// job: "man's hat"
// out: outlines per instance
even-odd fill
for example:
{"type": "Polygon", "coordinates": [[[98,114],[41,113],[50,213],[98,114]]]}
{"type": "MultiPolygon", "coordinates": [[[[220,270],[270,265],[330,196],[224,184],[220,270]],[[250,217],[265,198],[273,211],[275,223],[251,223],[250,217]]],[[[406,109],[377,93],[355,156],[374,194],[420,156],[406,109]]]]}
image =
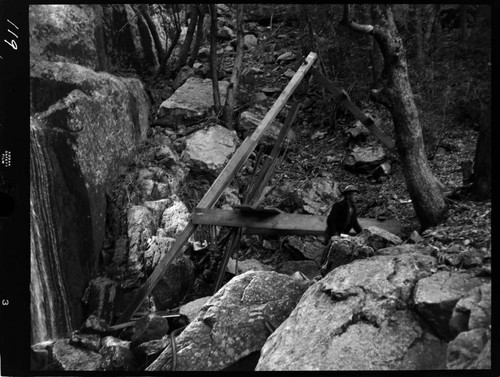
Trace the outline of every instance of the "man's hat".
{"type": "Polygon", "coordinates": [[[344,190],[342,192],[343,196],[344,195],[350,192],[359,192],[359,191],[356,186],[352,185],[347,185],[349,186],[346,186],[344,190]]]}

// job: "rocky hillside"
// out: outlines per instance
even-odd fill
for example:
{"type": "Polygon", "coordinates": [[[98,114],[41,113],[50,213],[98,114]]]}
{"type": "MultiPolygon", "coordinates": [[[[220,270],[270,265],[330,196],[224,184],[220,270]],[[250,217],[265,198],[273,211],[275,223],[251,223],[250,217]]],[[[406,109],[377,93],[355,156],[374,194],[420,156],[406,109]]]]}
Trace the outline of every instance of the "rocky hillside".
{"type": "MultiPolygon", "coordinates": [[[[135,74],[118,70],[114,74],[93,72],[108,67],[99,62],[117,59],[121,47],[128,52],[146,45],[144,34],[135,34],[135,45],[100,47],[99,37],[114,29],[111,21],[123,17],[133,26],[129,7],[117,6],[69,6],[69,18],[56,24],[68,33],[50,46],[40,31],[53,23],[50,13],[63,17],[56,6],[32,6],[30,17],[40,16],[32,36],[41,43],[32,49],[32,141],[38,164],[32,171],[33,191],[41,201],[32,211],[39,217],[50,206],[49,225],[36,222],[35,257],[50,266],[50,259],[64,251],[49,242],[56,227],[66,224],[60,238],[77,257],[61,270],[47,268],[50,276],[63,276],[55,289],[36,282],[38,298],[59,287],[76,308],[70,311],[62,301],[58,310],[66,321],[64,328],[52,331],[45,317],[39,315],[32,346],[32,368],[50,370],[368,370],[487,369],[491,367],[491,202],[478,203],[456,196],[449,200],[450,216],[446,223],[421,233],[397,159],[348,114],[331,110],[333,101],[313,79],[307,79],[293,98],[303,104],[286,144],[282,160],[270,182],[263,203],[290,213],[326,215],[346,184],[355,184],[361,192],[358,208],[360,217],[399,219],[403,231],[398,236],[370,227],[356,237],[334,237],[328,271],[319,272],[324,245],[321,237],[276,237],[244,236],[224,275],[224,286],[214,294],[215,281],[229,229],[200,226],[181,255],[171,265],[130,324],[111,326],[187,224],[190,214],[245,137],[253,132],[302,62],[297,19],[292,16],[269,18],[274,6],[249,9],[245,21],[245,57],[236,110],[238,120],[234,131],[221,126],[213,110],[208,41],[200,50],[193,67],[186,66],[170,79],[137,68],[135,74]],[[61,48],[95,19],[100,21],[88,46],[90,62],[61,48]],[[66,186],[61,207],[56,206],[55,189],[66,186]],[[69,211],[66,203],[79,203],[82,208],[69,211]],[[78,276],[72,263],[85,272],[78,276]],[[73,230],[85,223],[84,233],[73,230]],[[76,221],[67,214],[77,213],[76,221]]],[[[458,162],[473,159],[477,129],[450,129],[436,146],[430,166],[449,192],[463,184],[458,162]]],[[[226,209],[241,203],[262,161],[258,156],[269,152],[289,109],[287,105],[260,144],[215,206],[226,209]]],[[[234,12],[229,6],[219,5],[219,88],[223,102],[235,56],[234,12]]],[[[365,111],[382,120],[382,130],[393,137],[392,121],[386,112],[369,101],[352,99],[365,111]]]]}

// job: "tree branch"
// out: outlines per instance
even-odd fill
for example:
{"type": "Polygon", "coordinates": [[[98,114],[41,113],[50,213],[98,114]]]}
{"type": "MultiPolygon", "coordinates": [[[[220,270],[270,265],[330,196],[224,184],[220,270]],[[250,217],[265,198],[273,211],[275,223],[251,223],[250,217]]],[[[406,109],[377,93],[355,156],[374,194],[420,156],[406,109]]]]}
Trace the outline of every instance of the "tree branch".
{"type": "Polygon", "coordinates": [[[344,4],[344,11],[343,18],[341,22],[341,24],[342,24],[357,32],[368,34],[372,34],[374,27],[371,25],[365,25],[359,24],[351,20],[350,13],[350,5],[348,4],[344,4]]]}

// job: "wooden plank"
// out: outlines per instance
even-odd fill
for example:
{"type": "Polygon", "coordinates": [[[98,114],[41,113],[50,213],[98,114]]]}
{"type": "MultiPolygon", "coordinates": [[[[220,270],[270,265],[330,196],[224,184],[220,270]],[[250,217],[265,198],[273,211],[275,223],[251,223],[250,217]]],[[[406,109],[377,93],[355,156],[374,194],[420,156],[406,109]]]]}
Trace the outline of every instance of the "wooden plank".
{"type": "Polygon", "coordinates": [[[312,67],[311,71],[317,81],[332,93],[336,97],[340,104],[346,108],[357,119],[376,137],[390,150],[396,154],[395,144],[393,140],[381,130],[373,119],[365,115],[357,106],[353,104],[346,93],[338,88],[316,69],[312,67]]]}
{"type": "Polygon", "coordinates": [[[233,208],[246,214],[262,216],[263,215],[267,216],[282,213],[282,211],[277,208],[273,207],[256,207],[249,205],[234,205],[233,208]]]}
{"type": "MultiPolygon", "coordinates": [[[[326,216],[295,214],[282,213],[263,217],[257,213],[236,211],[217,209],[196,209],[192,215],[192,222],[201,225],[211,225],[235,227],[245,227],[245,234],[268,234],[291,235],[308,235],[323,236],[326,226],[326,216]]],[[[364,218],[359,218],[358,221],[363,228],[370,226],[376,226],[397,235],[401,234],[401,226],[399,222],[395,220],[390,220],[380,221],[376,219],[364,218]]]]}
{"type": "MultiPolygon", "coordinates": [[[[252,135],[246,138],[235,153],[198,204],[197,208],[209,208],[214,205],[255,148],[263,135],[286,103],[310,68],[317,58],[317,53],[310,52],[303,65],[300,67],[252,135]]],[[[144,284],[140,287],[128,306],[119,318],[117,324],[123,323],[128,321],[161,279],[166,269],[180,253],[183,247],[198,226],[190,221],[171,247],[159,262],[156,268],[144,284]]]]}

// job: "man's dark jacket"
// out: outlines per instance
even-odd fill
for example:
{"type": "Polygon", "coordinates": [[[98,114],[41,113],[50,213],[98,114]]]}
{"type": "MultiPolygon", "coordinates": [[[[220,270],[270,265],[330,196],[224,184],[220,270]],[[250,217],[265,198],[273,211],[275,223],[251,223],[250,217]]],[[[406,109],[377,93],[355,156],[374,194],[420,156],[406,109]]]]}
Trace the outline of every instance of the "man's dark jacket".
{"type": "Polygon", "coordinates": [[[330,213],[327,219],[327,228],[325,232],[325,243],[327,243],[332,236],[342,233],[346,234],[353,228],[358,233],[362,231],[362,229],[358,222],[356,209],[354,203],[347,198],[344,198],[343,200],[334,204],[330,213]],[[350,207],[352,211],[348,211],[350,207]]]}

